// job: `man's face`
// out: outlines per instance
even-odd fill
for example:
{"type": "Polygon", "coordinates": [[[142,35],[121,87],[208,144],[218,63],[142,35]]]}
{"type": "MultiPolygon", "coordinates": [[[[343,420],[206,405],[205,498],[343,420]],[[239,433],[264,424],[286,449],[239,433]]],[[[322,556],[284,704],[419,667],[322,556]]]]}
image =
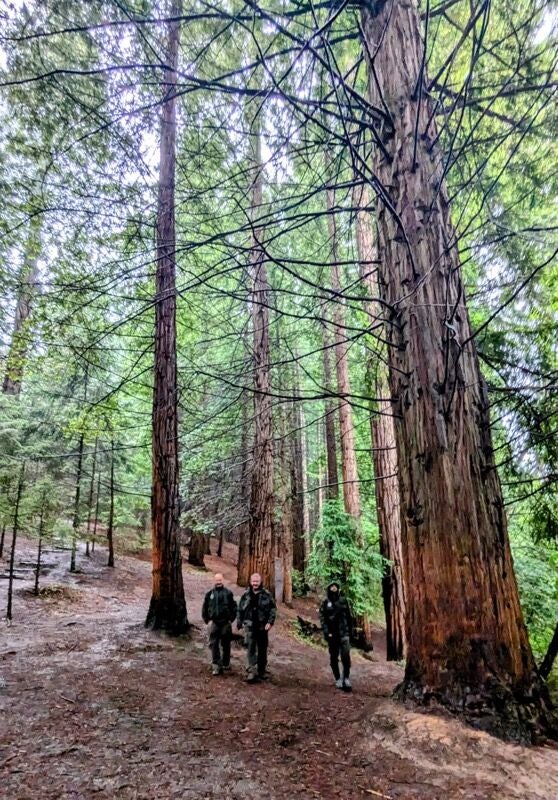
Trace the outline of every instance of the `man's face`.
{"type": "Polygon", "coordinates": [[[331,586],[330,587],[330,592],[334,593],[334,594],[338,593],[338,586],[334,584],[331,586]]]}
{"type": "Polygon", "coordinates": [[[261,575],[258,573],[256,573],[251,576],[250,580],[250,584],[253,590],[257,591],[261,588],[262,582],[261,575]]]}
{"type": "Polygon", "coordinates": [[[222,587],[224,584],[223,574],[217,573],[214,577],[215,587],[218,588],[222,587]]]}

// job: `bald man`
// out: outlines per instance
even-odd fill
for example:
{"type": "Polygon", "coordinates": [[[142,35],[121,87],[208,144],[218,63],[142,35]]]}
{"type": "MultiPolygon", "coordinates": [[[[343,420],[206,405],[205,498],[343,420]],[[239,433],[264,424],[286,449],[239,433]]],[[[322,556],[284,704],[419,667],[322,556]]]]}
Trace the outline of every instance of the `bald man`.
{"type": "Polygon", "coordinates": [[[209,626],[209,644],[212,655],[212,675],[218,675],[230,668],[230,656],[232,632],[231,622],[236,618],[237,605],[232,593],[225,585],[222,573],[215,573],[214,578],[214,588],[206,593],[202,608],[202,617],[205,624],[209,626]]]}
{"type": "Polygon", "coordinates": [[[250,586],[240,598],[237,622],[238,629],[245,628],[245,641],[247,648],[247,675],[246,680],[251,683],[260,680],[265,680],[268,676],[266,669],[267,664],[268,634],[276,619],[276,606],[273,596],[262,586],[262,579],[260,573],[253,573],[250,578],[250,586]]]}

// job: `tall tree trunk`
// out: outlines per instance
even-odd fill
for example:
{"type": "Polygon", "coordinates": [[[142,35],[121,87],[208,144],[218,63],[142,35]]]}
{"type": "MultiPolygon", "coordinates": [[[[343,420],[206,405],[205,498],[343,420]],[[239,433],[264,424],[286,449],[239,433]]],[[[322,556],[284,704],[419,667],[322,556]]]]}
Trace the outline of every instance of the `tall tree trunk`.
{"type": "Polygon", "coordinates": [[[374,58],[369,80],[370,97],[377,107],[388,104],[390,114],[378,131],[388,156],[377,150],[373,167],[376,180],[382,187],[378,210],[378,250],[382,254],[381,277],[392,312],[389,354],[390,384],[394,407],[401,504],[403,568],[407,597],[406,633],[407,649],[406,671],[399,695],[424,702],[434,699],[502,735],[529,740],[537,727],[546,725],[545,689],[537,674],[519,603],[500,484],[494,461],[486,388],[480,370],[464,297],[455,230],[451,224],[448,197],[441,172],[443,163],[423,69],[424,46],[420,34],[420,20],[415,2],[395,0],[362,8],[366,58],[374,58]]]}
{"type": "MultiPolygon", "coordinates": [[[[359,545],[364,546],[360,525],[361,507],[352,413],[349,401],[351,390],[348,365],[348,346],[346,339],[343,308],[340,301],[341,295],[341,283],[338,256],[337,228],[335,214],[335,199],[333,191],[328,188],[326,195],[328,214],[328,223],[331,246],[332,278],[332,288],[337,298],[333,313],[337,385],[339,397],[338,411],[340,434],[341,459],[343,483],[343,494],[345,511],[355,520],[359,545]]],[[[356,640],[366,649],[371,649],[372,643],[371,622],[369,618],[360,615],[355,618],[357,633],[356,640]]]]}
{"type": "MultiPolygon", "coordinates": [[[[306,554],[304,524],[304,505],[305,497],[303,493],[303,469],[302,438],[300,426],[300,413],[298,403],[294,403],[293,408],[293,429],[289,438],[291,451],[290,464],[290,496],[292,524],[293,567],[304,577],[306,562],[306,554]]],[[[297,382],[295,382],[295,394],[298,394],[297,382]]]]}
{"type": "Polygon", "coordinates": [[[240,477],[241,511],[243,518],[240,524],[239,529],[238,563],[237,568],[237,584],[243,587],[248,585],[249,579],[248,541],[249,537],[249,509],[251,482],[251,451],[249,443],[248,396],[246,392],[242,393],[242,421],[241,444],[241,472],[240,477]]]}
{"type": "Polygon", "coordinates": [[[21,468],[17,488],[16,499],[14,509],[14,516],[9,566],[8,592],[6,618],[10,622],[12,619],[12,609],[13,585],[15,561],[16,543],[19,530],[19,515],[21,499],[24,487],[25,467],[25,462],[23,462],[21,468]]]}
{"type": "Polygon", "coordinates": [[[91,518],[93,500],[96,465],[98,442],[98,438],[96,438],[95,443],[92,464],[90,485],[88,498],[87,511],[86,549],[86,556],[90,557],[90,540],[91,518]]]}
{"type": "Polygon", "coordinates": [[[327,189],[328,222],[332,256],[332,287],[337,299],[334,306],[333,314],[337,386],[337,390],[340,397],[338,405],[338,416],[339,422],[344,505],[347,513],[356,520],[360,519],[361,509],[352,415],[352,410],[348,400],[351,392],[348,365],[347,347],[343,308],[340,301],[341,293],[341,285],[337,247],[337,231],[334,208],[335,200],[332,190],[327,189]]]}
{"type": "Polygon", "coordinates": [[[278,414],[280,420],[278,434],[277,458],[278,466],[278,490],[277,502],[281,511],[280,544],[280,553],[282,565],[283,580],[282,589],[282,602],[289,606],[292,602],[293,533],[292,474],[292,454],[290,446],[289,428],[292,421],[287,405],[281,405],[278,414]]]}
{"type": "MultiPolygon", "coordinates": [[[[402,571],[402,554],[399,485],[397,474],[397,460],[394,425],[385,360],[386,354],[379,337],[376,344],[380,352],[373,362],[370,358],[369,371],[375,374],[373,393],[378,399],[370,416],[373,466],[375,481],[375,492],[381,555],[391,562],[385,569],[382,581],[382,591],[386,622],[386,646],[387,660],[401,660],[404,656],[405,595],[402,571]]],[[[369,297],[378,297],[379,289],[375,266],[377,256],[372,229],[372,217],[368,210],[370,205],[367,187],[355,185],[353,192],[353,205],[356,209],[356,238],[361,277],[369,297]]],[[[365,305],[371,328],[383,338],[382,314],[378,304],[368,300],[365,305]]]]}
{"type": "Polygon", "coordinates": [[[252,241],[250,259],[250,269],[252,285],[251,300],[253,333],[254,415],[255,427],[250,507],[248,553],[249,573],[260,572],[265,587],[273,593],[275,588],[275,559],[273,541],[273,446],[272,409],[270,389],[269,296],[270,292],[265,256],[261,243],[264,232],[258,221],[263,201],[263,170],[261,154],[261,138],[258,108],[251,118],[249,139],[250,143],[252,184],[251,189],[251,207],[252,241]]]}
{"type": "Polygon", "coordinates": [[[558,624],[557,624],[552,638],[544,658],[539,668],[540,675],[546,680],[550,674],[553,665],[558,653],[558,624]]]}
{"type": "Polygon", "coordinates": [[[0,559],[3,555],[3,552],[5,540],[6,523],[3,523],[2,526],[0,534],[0,559]]]}
{"type": "Polygon", "coordinates": [[[76,473],[76,478],[74,502],[74,510],[72,528],[71,558],[70,561],[70,572],[76,572],[76,560],[77,542],[79,537],[80,515],[80,500],[81,490],[82,468],[84,441],[84,434],[82,433],[79,438],[78,447],[78,457],[76,473]]]}
{"type": "Polygon", "coordinates": [[[115,567],[114,552],[114,498],[115,492],[114,469],[115,465],[114,462],[115,458],[114,453],[114,439],[111,438],[111,456],[110,479],[109,513],[107,531],[108,556],[107,567],[115,567]]]}
{"type": "Polygon", "coordinates": [[[175,199],[176,143],[176,88],[180,26],[181,0],[172,0],[170,7],[171,20],[168,24],[168,43],[165,60],[168,70],[164,72],[163,85],[164,96],[161,108],[160,167],[158,197],[154,379],[152,425],[152,596],[145,625],[153,629],[161,629],[173,634],[181,634],[189,628],[183,584],[179,526],[180,518],[179,487],[176,339],[176,266],[175,199]]]}
{"type": "Polygon", "coordinates": [[[40,252],[40,239],[41,215],[36,215],[31,221],[24,259],[20,274],[18,295],[12,337],[6,361],[6,370],[3,381],[3,392],[7,394],[16,395],[20,394],[26,357],[29,345],[29,337],[30,333],[29,324],[33,300],[37,290],[36,286],[39,275],[38,263],[40,252]]]}
{"type": "Polygon", "coordinates": [[[37,559],[36,561],[35,572],[34,595],[39,596],[39,585],[41,564],[42,546],[44,534],[45,517],[46,507],[46,495],[43,495],[41,504],[39,524],[38,537],[37,559]]]}
{"type": "Polygon", "coordinates": [[[99,511],[100,507],[100,498],[101,476],[101,472],[98,473],[96,496],[95,513],[95,517],[93,527],[91,546],[91,553],[94,553],[95,549],[97,528],[98,524],[99,511]]]}
{"type": "Polygon", "coordinates": [[[323,323],[322,327],[323,341],[323,351],[324,390],[331,396],[325,398],[324,404],[325,410],[324,423],[327,465],[326,476],[326,487],[325,494],[326,500],[337,499],[339,492],[337,458],[337,450],[335,424],[335,404],[331,395],[334,391],[331,365],[333,340],[327,325],[323,323]]]}

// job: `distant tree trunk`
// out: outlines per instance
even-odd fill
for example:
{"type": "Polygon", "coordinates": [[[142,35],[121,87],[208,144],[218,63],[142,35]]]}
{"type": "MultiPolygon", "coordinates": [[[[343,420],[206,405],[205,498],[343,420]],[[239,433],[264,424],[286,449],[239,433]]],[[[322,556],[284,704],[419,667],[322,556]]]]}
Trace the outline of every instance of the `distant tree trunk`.
{"type": "Polygon", "coordinates": [[[152,596],[145,624],[152,629],[161,629],[173,634],[183,634],[189,627],[184,592],[180,543],[180,526],[177,389],[176,338],[176,287],[175,182],[176,160],[176,92],[180,21],[182,0],[171,0],[168,45],[164,61],[167,68],[162,81],[164,96],[161,108],[160,167],[158,197],[155,326],[155,343],[152,442],[152,596]]]}
{"type": "Polygon", "coordinates": [[[224,539],[224,526],[221,526],[219,530],[219,535],[217,553],[217,557],[222,558],[223,545],[224,539]]]}
{"type": "Polygon", "coordinates": [[[29,235],[24,259],[19,278],[19,290],[12,337],[6,361],[6,370],[3,382],[3,392],[7,394],[16,395],[20,394],[25,362],[29,345],[29,338],[30,334],[29,321],[32,309],[32,303],[37,291],[36,285],[39,277],[38,263],[40,252],[40,238],[41,216],[37,215],[31,219],[29,235]]]}
{"type": "Polygon", "coordinates": [[[96,437],[92,461],[92,465],[90,485],[87,508],[87,519],[86,542],[86,556],[90,557],[90,540],[91,518],[92,507],[94,491],[94,487],[96,467],[96,464],[98,441],[96,437]]]}
{"type": "Polygon", "coordinates": [[[44,531],[44,526],[46,503],[46,496],[43,496],[41,504],[38,534],[38,542],[37,557],[35,571],[34,595],[39,596],[39,584],[41,564],[42,546],[44,531]]]}
{"type": "MultiPolygon", "coordinates": [[[[292,528],[293,566],[304,577],[306,562],[304,519],[303,469],[302,439],[300,427],[300,415],[298,406],[295,402],[293,409],[293,418],[294,428],[290,436],[291,457],[290,461],[291,471],[290,481],[291,489],[292,528]]],[[[295,382],[295,394],[299,391],[295,382]]]]}
{"type": "Polygon", "coordinates": [[[255,421],[254,452],[251,487],[248,552],[249,573],[260,572],[265,587],[274,594],[275,586],[275,564],[273,538],[273,437],[270,386],[269,299],[270,288],[268,282],[265,255],[261,246],[263,231],[258,222],[263,200],[263,171],[261,153],[261,139],[259,117],[257,110],[252,117],[249,136],[250,142],[252,183],[251,188],[251,203],[252,241],[250,259],[250,270],[252,283],[251,300],[253,333],[254,383],[254,417],[255,421]]]}
{"type": "Polygon", "coordinates": [[[248,413],[248,406],[247,393],[243,391],[242,399],[241,466],[240,484],[241,502],[241,513],[243,517],[239,527],[238,563],[237,568],[237,585],[242,586],[247,586],[249,582],[249,566],[248,549],[249,527],[248,521],[251,484],[251,469],[249,462],[251,455],[249,446],[248,413]]]}
{"type": "Polygon", "coordinates": [[[78,457],[76,475],[76,479],[74,503],[74,510],[72,528],[72,540],[71,549],[70,572],[76,572],[76,557],[77,543],[79,536],[80,514],[80,496],[81,490],[82,468],[84,437],[83,433],[79,436],[78,449],[78,457]]]}
{"type": "MultiPolygon", "coordinates": [[[[277,463],[276,477],[277,493],[276,502],[281,514],[280,534],[277,538],[279,543],[283,577],[282,588],[282,602],[289,606],[292,602],[293,535],[292,472],[292,452],[290,446],[290,429],[292,422],[290,411],[288,404],[283,404],[278,408],[277,443],[276,453],[277,463]]],[[[278,381],[288,385],[288,376],[278,375],[278,381]]]]}
{"type": "Polygon", "coordinates": [[[435,699],[487,729],[512,738],[531,739],[537,728],[548,726],[546,690],[536,671],[517,592],[500,483],[494,460],[486,387],[480,371],[474,339],[466,307],[455,233],[442,172],[443,163],[423,62],[424,50],[416,2],[394,2],[362,6],[366,58],[374,57],[369,79],[370,100],[380,109],[387,102],[391,111],[379,131],[387,156],[377,148],[373,168],[376,183],[383,187],[377,213],[382,280],[391,312],[389,359],[391,394],[394,406],[401,506],[403,569],[407,594],[406,637],[406,670],[399,694],[423,703],[435,699]]]}
{"type": "Polygon", "coordinates": [[[114,451],[115,451],[113,438],[111,441],[111,456],[110,479],[109,517],[108,518],[107,534],[108,556],[107,567],[115,567],[114,552],[114,498],[115,492],[114,469],[114,451]]]}
{"type": "Polygon", "coordinates": [[[3,552],[5,539],[6,523],[3,523],[2,526],[0,534],[0,559],[3,555],[3,552]]]}
{"type": "MultiPolygon", "coordinates": [[[[348,363],[348,345],[346,340],[345,317],[341,303],[341,282],[338,258],[337,230],[335,212],[335,199],[333,191],[328,188],[326,195],[328,214],[328,223],[331,246],[332,278],[332,287],[337,299],[335,303],[333,314],[337,383],[339,398],[338,411],[339,423],[344,505],[346,513],[355,520],[359,544],[363,547],[362,534],[360,523],[361,513],[360,493],[355,446],[352,410],[349,399],[351,392],[348,363]]],[[[372,645],[371,623],[369,618],[360,615],[356,617],[357,641],[366,649],[371,649],[372,645]]]]}
{"type": "Polygon", "coordinates": [[[20,504],[24,486],[25,462],[23,462],[21,468],[17,488],[16,499],[14,509],[14,516],[9,566],[8,594],[7,601],[7,608],[6,617],[8,621],[12,621],[12,606],[15,557],[17,536],[19,531],[19,516],[20,504]]]}
{"type": "Polygon", "coordinates": [[[539,668],[540,675],[546,680],[550,674],[555,660],[558,654],[558,624],[557,624],[552,638],[544,658],[539,668]]]}
{"type": "Polygon", "coordinates": [[[101,474],[99,471],[97,482],[96,500],[95,511],[95,516],[92,535],[91,548],[91,552],[92,554],[95,550],[96,537],[99,513],[100,505],[100,496],[101,478],[101,474]]]}
{"type": "Polygon", "coordinates": [[[306,425],[303,402],[300,402],[297,408],[299,427],[301,435],[301,494],[302,516],[302,534],[304,545],[304,559],[306,565],[310,554],[310,505],[308,489],[308,445],[306,425]]]}
{"type": "Polygon", "coordinates": [[[331,396],[334,392],[331,363],[333,341],[327,325],[322,324],[323,340],[323,356],[324,386],[326,393],[331,395],[324,400],[325,413],[324,422],[327,466],[325,500],[337,499],[339,493],[338,478],[336,434],[335,429],[335,404],[331,396]]]}
{"type": "MultiPolygon", "coordinates": [[[[382,360],[387,356],[380,340],[385,337],[381,308],[369,299],[365,304],[371,328],[379,335],[377,346],[380,356],[369,363],[370,370],[376,374],[374,393],[379,399],[370,415],[373,466],[374,470],[376,503],[380,540],[380,554],[392,563],[386,566],[382,580],[382,592],[386,623],[386,646],[387,660],[401,660],[404,656],[405,593],[402,571],[402,552],[399,487],[397,472],[397,459],[394,424],[387,375],[387,368],[382,360]]],[[[373,238],[368,187],[355,185],[353,192],[353,205],[356,209],[356,237],[361,276],[368,295],[376,298],[379,293],[376,264],[377,254],[373,238]]]]}
{"type": "Polygon", "coordinates": [[[206,552],[206,535],[197,531],[193,531],[191,534],[190,543],[188,551],[188,563],[194,566],[201,567],[205,567],[205,562],[204,560],[206,552]]]}

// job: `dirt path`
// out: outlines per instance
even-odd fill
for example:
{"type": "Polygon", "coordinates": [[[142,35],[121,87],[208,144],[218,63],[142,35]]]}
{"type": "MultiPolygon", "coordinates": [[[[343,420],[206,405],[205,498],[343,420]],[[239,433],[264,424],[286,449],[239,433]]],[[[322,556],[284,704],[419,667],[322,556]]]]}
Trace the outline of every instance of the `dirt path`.
{"type": "MultiPolygon", "coordinates": [[[[52,588],[38,600],[24,591],[32,584],[30,573],[17,582],[13,625],[0,627],[0,795],[11,800],[171,800],[283,800],[287,798],[390,798],[400,800],[536,800],[558,799],[558,751],[549,747],[528,749],[503,743],[447,717],[413,712],[388,699],[401,674],[399,667],[385,663],[378,647],[374,662],[354,654],[352,696],[333,689],[326,651],[297,640],[289,623],[298,613],[312,617],[316,601],[299,601],[294,611],[280,607],[280,620],[273,630],[269,665],[273,678],[268,684],[248,685],[242,682],[244,653],[240,648],[233,651],[233,674],[212,678],[200,614],[202,596],[211,585],[211,573],[184,570],[190,620],[197,626],[189,640],[176,641],[145,631],[143,623],[150,595],[150,563],[122,556],[115,570],[105,568],[103,550],[90,559],[80,557],[81,573],[71,577],[66,571],[68,553],[47,552],[48,571],[42,586],[52,588]]],[[[207,558],[208,568],[222,570],[234,590],[233,548],[227,548],[224,559],[207,558]]],[[[32,561],[34,546],[22,541],[17,561],[32,561]]],[[[7,580],[0,580],[0,608],[4,614],[7,580]]]]}

